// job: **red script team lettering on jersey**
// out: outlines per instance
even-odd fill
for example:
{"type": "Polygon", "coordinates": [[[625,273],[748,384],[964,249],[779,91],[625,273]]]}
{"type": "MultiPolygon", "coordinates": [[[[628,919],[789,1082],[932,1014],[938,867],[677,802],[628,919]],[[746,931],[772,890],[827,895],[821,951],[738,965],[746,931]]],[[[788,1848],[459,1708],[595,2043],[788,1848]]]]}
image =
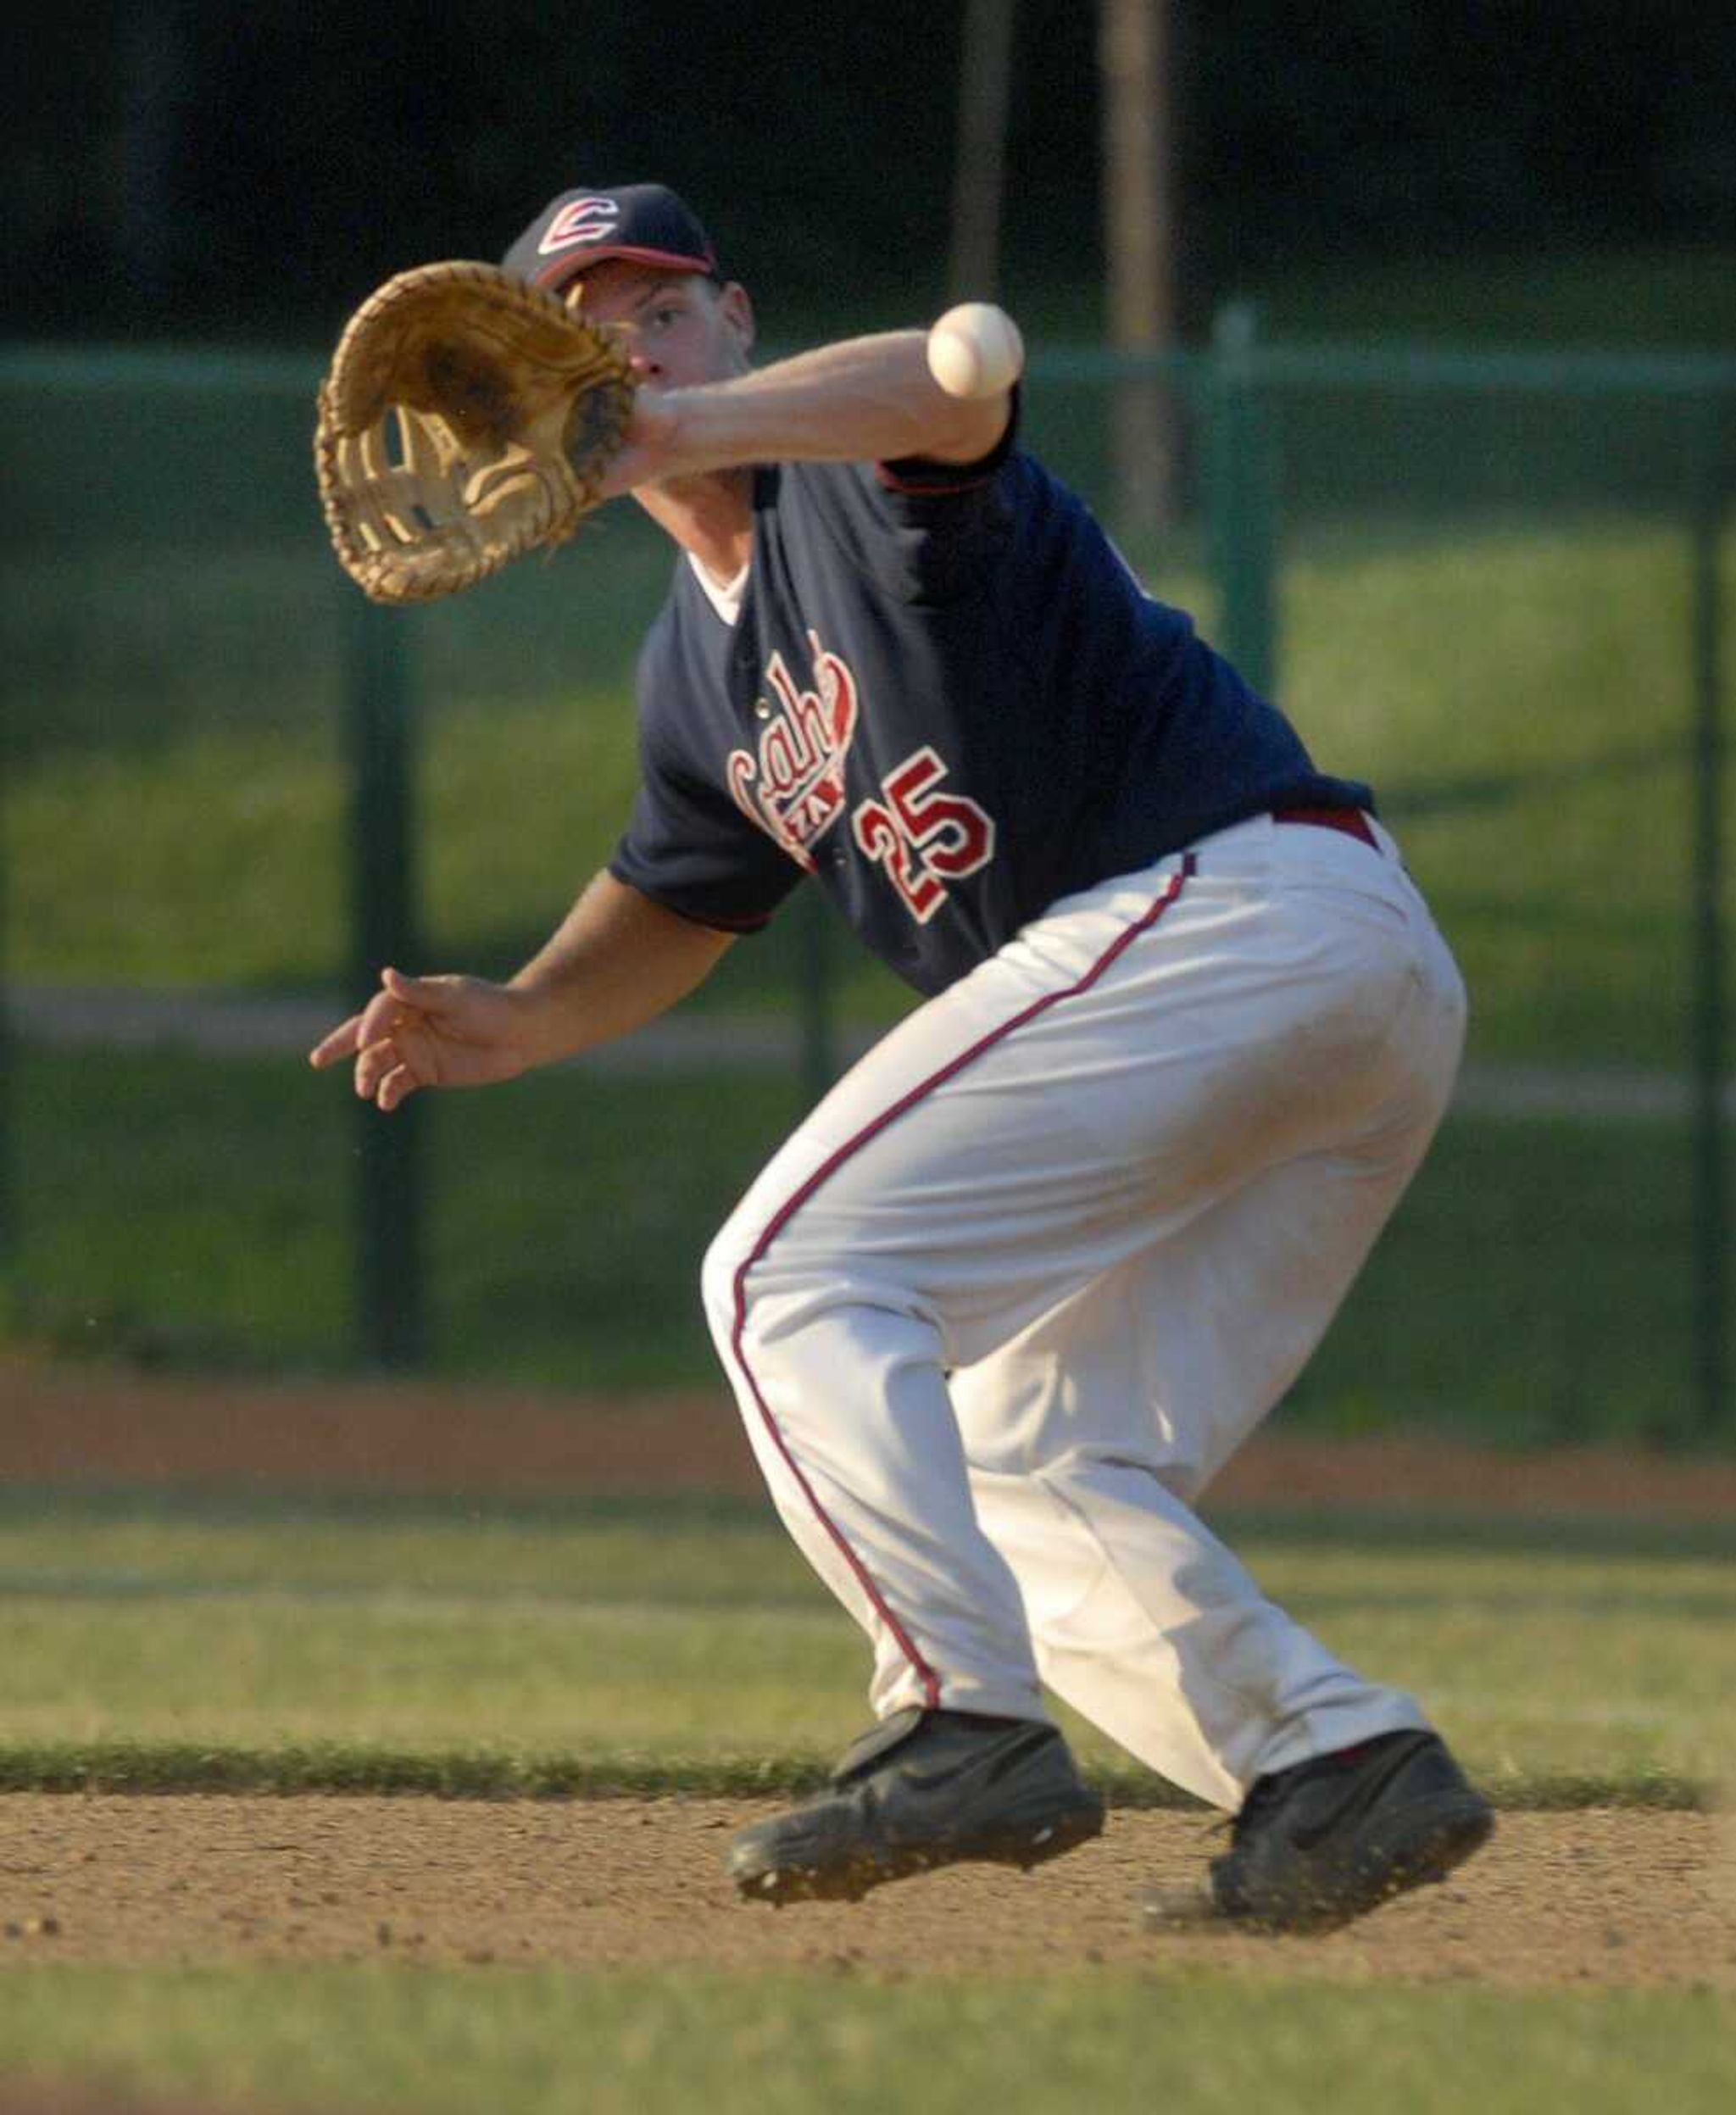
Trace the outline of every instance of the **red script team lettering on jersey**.
{"type": "MultiPolygon", "coordinates": [[[[801,689],[779,651],[766,665],[766,684],[777,700],[759,737],[757,754],[738,748],[726,760],[727,784],[738,806],[806,870],[815,867],[812,849],[843,810],[845,764],[859,717],[860,692],[849,667],[810,630],[815,687],[801,689]]],[[[910,916],[925,925],[945,901],[947,882],[976,873],[994,857],[995,832],[992,817],[969,798],[938,791],[949,767],[932,747],[924,745],[886,775],[879,799],[860,801],[851,817],[854,841],[866,857],[882,865],[910,916]]]]}
{"type": "Polygon", "coordinates": [[[800,690],[779,651],[774,654],[766,668],[767,684],[779,702],[775,712],[762,698],[760,709],[770,714],[759,737],[757,757],[745,749],[732,750],[726,763],[729,788],[739,807],[805,869],[813,870],[811,849],[843,809],[844,765],[858,717],[858,688],[848,665],[824,648],[816,632],[807,633],[813,658],[815,688],[800,690]]]}

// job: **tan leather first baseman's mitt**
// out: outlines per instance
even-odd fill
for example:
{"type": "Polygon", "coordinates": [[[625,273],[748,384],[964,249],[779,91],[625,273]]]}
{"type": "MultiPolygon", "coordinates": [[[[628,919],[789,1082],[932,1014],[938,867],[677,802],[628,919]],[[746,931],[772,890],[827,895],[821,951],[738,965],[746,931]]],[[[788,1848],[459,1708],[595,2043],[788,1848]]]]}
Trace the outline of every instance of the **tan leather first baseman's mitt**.
{"type": "Polygon", "coordinates": [[[426,600],[466,589],[531,550],[564,543],[597,503],[601,476],[622,442],[635,392],[626,350],[548,292],[485,262],[448,261],[409,269],[386,282],[357,310],[342,333],[319,398],[314,460],[326,520],[339,561],[373,600],[391,604],[426,600]]]}

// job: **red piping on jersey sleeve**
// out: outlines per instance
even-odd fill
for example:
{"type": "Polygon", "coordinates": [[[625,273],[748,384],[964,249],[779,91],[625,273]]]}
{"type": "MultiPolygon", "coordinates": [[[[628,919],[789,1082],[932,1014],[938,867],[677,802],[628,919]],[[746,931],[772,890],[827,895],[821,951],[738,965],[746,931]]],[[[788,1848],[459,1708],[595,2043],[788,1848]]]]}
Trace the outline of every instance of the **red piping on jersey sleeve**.
{"type": "Polygon", "coordinates": [[[672,902],[647,888],[643,882],[622,871],[615,862],[610,861],[607,869],[612,877],[670,914],[704,928],[733,935],[750,935],[764,930],[770,924],[774,913],[752,914],[733,918],[715,912],[701,913],[687,906],[672,902]]]}
{"type": "Polygon", "coordinates": [[[690,922],[709,929],[734,935],[749,935],[764,930],[771,922],[769,916],[731,920],[715,914],[705,915],[665,903],[662,906],[690,922]]]}
{"type": "Polygon", "coordinates": [[[910,459],[897,467],[882,462],[874,465],[876,480],[885,488],[904,495],[923,497],[948,497],[978,489],[991,480],[994,470],[960,465],[968,473],[962,476],[943,476],[950,465],[932,465],[932,476],[926,479],[919,474],[904,475],[907,469],[915,474],[930,466],[918,465],[915,459],[910,459]]]}

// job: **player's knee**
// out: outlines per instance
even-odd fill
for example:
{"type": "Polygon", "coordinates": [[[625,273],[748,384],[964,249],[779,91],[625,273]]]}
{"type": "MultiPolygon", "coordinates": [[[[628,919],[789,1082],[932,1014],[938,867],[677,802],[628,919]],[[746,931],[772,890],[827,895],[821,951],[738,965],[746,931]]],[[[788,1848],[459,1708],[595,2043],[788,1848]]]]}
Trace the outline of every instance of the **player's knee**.
{"type": "Polygon", "coordinates": [[[745,1316],[747,1268],[753,1251],[753,1233],[743,1224],[743,1215],[737,1211],[718,1232],[709,1245],[702,1265],[701,1289],[704,1311],[713,1340],[720,1353],[726,1358],[730,1345],[745,1316]]]}
{"type": "Polygon", "coordinates": [[[808,1251],[766,1239],[766,1222],[748,1200],[732,1216],[711,1242],[702,1266],[700,1291],[713,1343],[727,1367],[750,1345],[763,1352],[767,1327],[781,1339],[792,1336],[805,1324],[839,1304],[845,1274],[820,1268],[808,1251]]]}

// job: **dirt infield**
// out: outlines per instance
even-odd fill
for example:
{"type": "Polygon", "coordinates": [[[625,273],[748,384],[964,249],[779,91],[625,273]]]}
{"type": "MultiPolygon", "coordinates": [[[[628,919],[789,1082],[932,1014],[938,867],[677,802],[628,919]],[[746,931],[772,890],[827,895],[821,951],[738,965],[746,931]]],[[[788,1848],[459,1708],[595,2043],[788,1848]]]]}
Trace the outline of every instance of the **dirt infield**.
{"type": "MultiPolygon", "coordinates": [[[[758,1494],[763,1487],[735,1411],[721,1391],[613,1400],[581,1394],[433,1383],[272,1383],[182,1378],[36,1364],[0,1355],[0,1478],[9,1482],[474,1493],[492,1496],[680,1489],[758,1494]]],[[[1211,1488],[1211,1507],[1265,1506],[1611,1514],[1661,1520],[1736,1521],[1736,1457],[1687,1458],[1633,1449],[1494,1452],[1418,1436],[1331,1440],[1278,1429],[1261,1433],[1211,1488]]]]}
{"type": "MultiPolygon", "coordinates": [[[[1104,1838],[1033,1877],[967,1868],[904,1884],[855,1906],[806,1906],[776,1912],[737,1902],[721,1871],[728,1833],[760,1809],[707,1800],[463,1802],[415,1799],[7,1795],[0,1798],[0,1966],[31,1960],[126,1962],[387,1958],[473,1964],[698,1965],[893,1977],[1103,1964],[1162,1972],[1182,1961],[1256,1973],[1537,1986],[1695,1984],[1736,1990],[1736,1881],[1723,1823],[1710,1815],[1639,1812],[1504,1815],[1494,1844],[1448,1884],[1393,1905],[1344,1934],[1304,1941],[1155,1938],[1139,1930],[1134,1906],[1141,1886],[1194,1876],[1219,1845],[1198,1814],[1116,1812],[1104,1838]]],[[[12,1483],[527,1494],[688,1489],[757,1491],[758,1477],[733,1414],[720,1395],[661,1398],[624,1404],[518,1391],[381,1385],[252,1385],[46,1367],[0,1361],[0,1478],[12,1483]]],[[[1214,1490],[1215,1505],[1505,1510],[1686,1521],[1736,1517],[1736,1463],[1605,1452],[1493,1455],[1421,1439],[1324,1443],[1276,1432],[1259,1439],[1214,1490]]]]}
{"type": "Polygon", "coordinates": [[[477,1803],[409,1799],[14,1796],[0,1798],[0,1890],[8,1905],[1,1945],[11,1957],[114,1963],[400,1959],[418,1963],[807,1971],[876,1976],[1051,1973],[1073,1966],[1167,1970],[1184,1964],[1334,1979],[1466,1980],[1510,1988],[1676,1984],[1736,1990],[1736,1935],[1708,1816],[1612,1812],[1505,1815],[1493,1845],[1446,1884],[1394,1903],[1344,1933],[1304,1940],[1146,1934],[1136,1909],[1143,1886],[1186,1882],[1217,1844],[1197,1815],[1116,1812],[1104,1838],[1029,1877],[992,1868],[955,1868],[885,1889],[858,1906],[799,1905],[778,1912],[737,1901],[721,1866],[730,1831],[764,1806],[704,1800],[477,1803]]]}

